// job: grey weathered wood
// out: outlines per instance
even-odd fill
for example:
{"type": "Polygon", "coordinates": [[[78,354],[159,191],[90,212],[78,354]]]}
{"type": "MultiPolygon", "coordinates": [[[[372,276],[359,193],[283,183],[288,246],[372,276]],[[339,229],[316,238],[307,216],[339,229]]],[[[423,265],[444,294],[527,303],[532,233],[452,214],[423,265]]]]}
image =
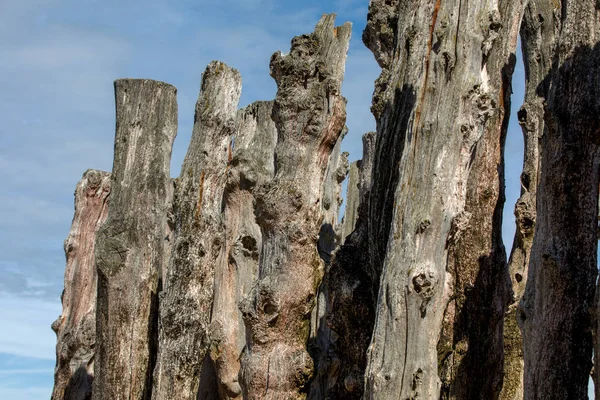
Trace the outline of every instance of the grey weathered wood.
{"type": "Polygon", "coordinates": [[[501,216],[504,197],[502,154],[510,106],[510,82],[522,9],[521,1],[387,1],[371,0],[369,19],[363,38],[383,68],[375,88],[373,111],[377,119],[377,140],[369,216],[370,260],[376,273],[381,275],[375,327],[369,349],[364,398],[374,399],[399,398],[496,398],[502,385],[503,345],[503,316],[511,294],[510,283],[501,236],[501,216]]]}
{"type": "Polygon", "coordinates": [[[98,272],[97,335],[95,362],[96,374],[93,385],[93,399],[150,399],[156,345],[156,334],[159,282],[164,254],[168,246],[164,239],[167,231],[167,211],[170,199],[171,183],[169,175],[172,144],[177,132],[177,115],[176,88],[165,83],[148,80],[123,79],[115,81],[116,121],[115,154],[112,175],[110,201],[107,220],[97,233],[95,256],[98,272]]]}
{"type": "Polygon", "coordinates": [[[599,40],[600,14],[597,2],[565,0],[557,2],[548,0],[532,0],[531,8],[536,11],[540,34],[523,36],[536,51],[532,56],[544,67],[552,63],[552,68],[548,73],[542,68],[538,69],[541,81],[535,89],[544,99],[544,125],[540,145],[541,165],[538,178],[536,226],[530,258],[528,278],[519,313],[520,322],[523,329],[524,373],[524,399],[559,399],[570,398],[587,399],[587,390],[592,354],[592,321],[590,311],[593,303],[597,272],[597,236],[598,182],[600,174],[600,81],[600,61],[599,40]]]}
{"type": "Polygon", "coordinates": [[[235,120],[241,89],[241,77],[237,70],[231,68],[220,62],[212,61],[203,74],[200,95],[196,104],[194,130],[179,178],[175,182],[172,217],[174,242],[169,267],[160,300],[159,342],[156,368],[154,372],[153,399],[195,399],[198,392],[200,372],[210,341],[209,331],[215,269],[224,244],[224,235],[222,215],[222,199],[235,125],[235,120]]]}
{"type": "MultiPolygon", "coordinates": [[[[325,263],[324,268],[326,272],[329,267],[332,257],[342,241],[342,226],[339,221],[339,211],[343,200],[341,196],[342,184],[348,174],[349,168],[348,153],[341,151],[342,142],[348,131],[345,127],[330,155],[323,185],[323,195],[321,203],[322,220],[317,247],[321,258],[325,263]]],[[[322,368],[322,364],[327,361],[331,334],[329,325],[326,320],[328,312],[329,294],[327,287],[322,280],[317,292],[315,305],[311,313],[310,324],[310,333],[306,348],[315,362],[315,370],[308,395],[310,399],[324,398],[326,392],[327,378],[326,371],[322,368]]]]}
{"type": "Polygon", "coordinates": [[[346,205],[341,226],[341,237],[342,243],[350,234],[354,229],[358,216],[359,194],[358,182],[359,178],[359,167],[360,161],[351,162],[348,176],[348,184],[346,194],[346,205]]]}
{"type": "Polygon", "coordinates": [[[271,117],[273,102],[260,101],[252,104],[238,111],[232,157],[229,163],[223,199],[224,208],[223,213],[225,232],[225,242],[215,272],[215,290],[212,311],[210,356],[215,367],[220,399],[242,399],[242,390],[239,382],[240,360],[246,342],[246,334],[242,316],[238,304],[250,291],[258,276],[258,266],[262,243],[262,236],[260,228],[255,219],[253,190],[273,178],[274,171],[274,151],[277,138],[277,130],[271,117]]]}
{"type": "Polygon", "coordinates": [[[362,136],[363,148],[363,158],[351,164],[348,176],[348,183],[346,195],[346,206],[341,229],[341,244],[354,231],[358,217],[358,207],[370,190],[375,141],[376,132],[368,132],[362,136]]]}
{"type": "Polygon", "coordinates": [[[57,335],[55,379],[52,400],[82,400],[91,396],[94,371],[94,347],[96,339],[96,304],[97,276],[94,258],[94,250],[97,231],[106,219],[108,207],[108,198],[110,191],[110,174],[102,171],[87,170],[77,185],[74,193],[75,213],[70,230],[64,245],[67,263],[65,273],[64,291],[61,297],[63,309],[61,316],[51,325],[57,335]]]}
{"type": "Polygon", "coordinates": [[[510,106],[510,80],[523,5],[520,0],[446,1],[372,0],[364,38],[383,70],[376,84],[373,107],[378,133],[364,136],[365,155],[355,168],[352,198],[356,200],[356,225],[338,230],[339,186],[349,167],[340,147],[345,121],[345,99],[339,94],[350,33],[348,24],[334,29],[334,15],[324,15],[314,33],[294,38],[290,55],[274,54],[270,71],[279,86],[276,101],[255,103],[237,112],[241,83],[238,72],[216,61],[204,73],[192,140],[179,179],[169,179],[170,152],[176,131],[176,90],[171,85],[147,80],[116,81],[117,121],[113,175],[90,170],[76,189],[76,215],[66,244],[67,262],[63,315],[53,324],[58,336],[55,399],[88,397],[93,373],[93,399],[195,399],[363,398],[522,399],[585,398],[592,354],[592,331],[596,334],[596,360],[600,363],[599,319],[593,320],[590,309],[600,314],[600,295],[594,300],[596,271],[598,188],[600,177],[600,95],[599,7],[595,2],[532,0],[527,4],[522,32],[527,79],[526,101],[520,113],[526,145],[521,197],[516,205],[517,233],[508,267],[501,239],[501,214],[504,197],[502,154],[510,106]],[[96,282],[93,253],[98,273],[97,308],[93,297],[96,282]],[[523,352],[515,317],[523,330],[523,352]],[[341,237],[349,233],[343,246],[335,251],[341,237]],[[96,306],[95,327],[89,324],[96,306]]]}
{"type": "Polygon", "coordinates": [[[377,289],[379,282],[372,273],[369,260],[367,223],[372,164],[374,156],[375,134],[371,132],[363,136],[363,158],[358,164],[356,188],[351,190],[352,179],[349,184],[347,197],[355,196],[358,203],[355,228],[336,252],[323,278],[322,291],[327,294],[326,301],[326,314],[323,318],[328,329],[320,329],[317,336],[320,347],[317,378],[313,383],[309,398],[314,399],[334,398],[355,399],[362,399],[367,346],[370,340],[374,322],[377,289]]]}
{"type": "Polygon", "coordinates": [[[530,255],[536,220],[536,196],[540,163],[539,142],[544,130],[544,98],[547,90],[540,87],[552,67],[552,60],[545,51],[554,40],[552,8],[539,9],[535,1],[529,1],[526,6],[521,28],[522,52],[525,65],[525,99],[518,115],[524,138],[524,157],[523,170],[520,178],[521,194],[515,206],[516,230],[509,262],[509,270],[513,291],[513,297],[505,318],[504,333],[504,378],[500,400],[519,400],[523,398],[523,371],[524,367],[522,334],[518,325],[518,306],[524,292],[528,274],[530,255]]]}
{"type": "Polygon", "coordinates": [[[366,196],[368,196],[370,192],[372,184],[372,172],[375,154],[376,132],[369,132],[362,135],[363,152],[359,167],[359,178],[358,182],[359,190],[359,203],[367,201],[366,196]]]}
{"type": "Polygon", "coordinates": [[[260,188],[256,196],[256,216],[263,235],[262,252],[259,263],[258,281],[241,305],[247,332],[247,345],[242,358],[241,380],[245,398],[252,399],[304,398],[306,394],[302,392],[313,372],[313,362],[305,347],[310,329],[310,318],[323,266],[316,247],[321,220],[322,186],[330,154],[345,125],[345,100],[340,93],[351,30],[350,23],[334,28],[335,15],[323,15],[313,34],[294,37],[290,54],[275,53],[271,59],[271,74],[279,87],[273,109],[273,117],[278,131],[274,179],[260,188]]]}
{"type": "MultiPolygon", "coordinates": [[[[347,132],[346,126],[337,141],[329,157],[323,183],[321,204],[322,221],[317,246],[320,256],[326,264],[330,262],[333,251],[340,245],[341,237],[341,227],[339,223],[339,213],[341,205],[343,201],[341,193],[342,189],[342,184],[348,174],[349,168],[348,157],[349,153],[341,151],[342,142],[347,132]]],[[[311,323],[311,337],[318,327],[318,323],[314,324],[311,323]]]]}

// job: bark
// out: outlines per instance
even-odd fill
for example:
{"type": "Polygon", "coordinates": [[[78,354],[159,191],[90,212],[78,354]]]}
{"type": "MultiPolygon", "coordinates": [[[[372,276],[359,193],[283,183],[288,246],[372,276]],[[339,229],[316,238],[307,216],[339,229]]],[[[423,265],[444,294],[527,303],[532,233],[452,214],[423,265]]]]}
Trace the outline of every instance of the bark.
{"type": "Polygon", "coordinates": [[[259,262],[258,281],[241,305],[247,334],[247,344],[242,360],[241,378],[244,397],[249,399],[304,398],[307,384],[313,372],[313,363],[305,347],[310,331],[310,316],[321,277],[323,264],[317,251],[317,239],[322,220],[320,203],[323,195],[323,182],[330,153],[342,132],[345,121],[345,100],[340,93],[351,30],[350,24],[334,28],[335,15],[323,15],[314,33],[293,38],[290,54],[275,53],[271,59],[271,75],[279,86],[272,113],[278,134],[275,156],[275,175],[272,181],[259,188],[256,197],[256,215],[263,237],[262,252],[259,262]]]}
{"type": "Polygon", "coordinates": [[[359,188],[359,204],[367,201],[367,196],[369,196],[372,184],[372,173],[374,162],[376,138],[376,132],[368,132],[362,136],[363,150],[363,156],[361,160],[360,159],[358,184],[359,188]]]}
{"type": "Polygon", "coordinates": [[[358,216],[359,196],[358,180],[359,178],[359,169],[360,161],[356,161],[352,163],[351,162],[348,177],[348,183],[346,195],[346,205],[341,226],[341,239],[342,243],[351,234],[355,227],[358,216]]]}
{"type": "MultiPolygon", "coordinates": [[[[325,271],[330,263],[333,255],[341,241],[342,227],[339,222],[339,211],[343,200],[341,196],[342,184],[348,174],[349,166],[347,158],[349,153],[341,153],[341,145],[348,128],[345,128],[338,140],[330,156],[323,184],[323,198],[321,202],[322,222],[317,245],[320,257],[325,262],[325,271]]],[[[329,295],[326,285],[322,281],[317,293],[315,306],[311,314],[310,335],[307,344],[308,351],[315,363],[315,374],[312,381],[308,397],[316,399],[324,398],[326,391],[326,377],[321,366],[326,360],[328,355],[330,332],[326,319],[328,313],[329,295]]]]}
{"type": "MultiPolygon", "coordinates": [[[[342,141],[347,133],[347,127],[345,127],[338,139],[329,157],[327,164],[327,168],[323,182],[321,206],[322,220],[317,247],[321,257],[326,264],[330,262],[334,250],[340,245],[341,233],[341,227],[339,223],[339,215],[340,207],[343,201],[341,194],[342,190],[342,184],[348,174],[349,168],[348,157],[349,153],[345,152],[341,152],[342,141]]],[[[318,328],[318,324],[311,324],[311,330],[318,328]]]]}
{"type": "Polygon", "coordinates": [[[75,190],[75,215],[64,248],[67,261],[65,276],[64,290],[61,297],[63,308],[61,316],[51,325],[57,335],[55,379],[52,400],[77,400],[91,397],[94,372],[94,346],[96,338],[96,302],[97,276],[94,258],[94,250],[97,231],[106,219],[108,207],[108,198],[110,191],[110,174],[102,171],[89,170],[84,173],[75,190]]]}
{"type": "Polygon", "coordinates": [[[559,2],[536,0],[531,5],[541,26],[541,39],[532,35],[527,39],[532,47],[537,46],[537,58],[544,67],[552,63],[552,67],[535,89],[544,99],[544,124],[540,147],[541,164],[537,194],[537,212],[535,232],[530,258],[528,279],[519,312],[520,324],[523,330],[524,374],[524,399],[586,398],[592,355],[592,323],[590,311],[593,303],[597,271],[597,220],[600,159],[599,145],[600,139],[600,58],[598,29],[600,25],[599,6],[597,2],[563,1],[559,2]]]}
{"type": "Polygon", "coordinates": [[[160,299],[159,345],[154,380],[153,397],[159,399],[195,399],[198,392],[201,368],[210,343],[209,331],[213,296],[213,287],[215,268],[219,264],[225,239],[222,212],[222,200],[235,125],[235,120],[241,89],[241,77],[237,71],[220,62],[211,62],[203,74],[200,96],[196,104],[193,135],[179,177],[176,181],[173,199],[173,227],[174,243],[163,292],[160,299]]]}
{"type": "Polygon", "coordinates": [[[504,340],[504,381],[500,399],[505,400],[518,400],[523,398],[523,375],[524,369],[522,336],[517,319],[519,302],[522,298],[527,280],[531,249],[536,223],[536,199],[540,161],[539,141],[544,131],[544,101],[548,90],[542,83],[552,67],[552,60],[547,53],[554,41],[553,22],[553,12],[551,8],[540,9],[534,0],[526,4],[521,28],[522,48],[526,79],[524,103],[520,109],[518,115],[524,138],[524,156],[523,171],[520,178],[521,194],[515,206],[516,231],[509,261],[509,270],[513,291],[513,299],[505,317],[504,340]]]}
{"type": "MultiPolygon", "coordinates": [[[[360,399],[363,393],[363,379],[366,362],[366,353],[373,329],[378,283],[371,271],[368,255],[367,217],[369,206],[370,175],[374,149],[374,132],[363,135],[363,158],[358,164],[360,169],[357,173],[356,194],[359,200],[356,227],[337,251],[324,277],[322,286],[328,295],[325,319],[328,329],[319,331],[319,341],[324,344],[318,367],[319,390],[313,390],[310,398],[317,399],[331,398],[360,399]]],[[[350,197],[350,181],[347,197],[350,197]]]]}
{"type": "Polygon", "coordinates": [[[242,392],[238,377],[240,369],[240,358],[246,342],[246,334],[242,316],[237,305],[250,291],[258,276],[258,265],[262,241],[262,235],[254,215],[254,190],[272,178],[274,173],[274,152],[277,136],[277,130],[271,117],[273,105],[271,101],[254,103],[238,112],[233,150],[227,173],[225,190],[223,199],[224,207],[225,244],[215,272],[215,291],[212,312],[210,357],[215,366],[220,399],[242,399],[242,392]]]}
{"type": "Polygon", "coordinates": [[[172,183],[169,177],[171,151],[177,128],[176,88],[162,82],[126,79],[115,81],[116,118],[115,154],[112,175],[110,201],[107,220],[97,233],[95,256],[98,271],[97,313],[96,328],[97,332],[96,375],[93,385],[93,399],[150,399],[152,378],[156,347],[159,281],[164,255],[169,250],[165,238],[167,231],[167,215],[172,183]]]}
{"type": "Polygon", "coordinates": [[[511,296],[510,283],[501,236],[501,216],[504,194],[502,154],[510,106],[510,84],[522,5],[517,0],[471,2],[451,1],[410,1],[386,2],[373,0],[370,5],[369,20],[364,37],[366,45],[373,50],[383,69],[375,89],[373,111],[377,119],[377,140],[369,218],[370,258],[375,275],[381,275],[374,331],[369,349],[365,389],[365,398],[497,398],[502,384],[503,347],[503,316],[511,296]],[[392,44],[385,36],[380,39],[377,32],[395,32],[392,44]],[[380,27],[381,21],[392,21],[387,29],[380,27]]]}
{"type": "Polygon", "coordinates": [[[377,132],[364,135],[364,158],[352,167],[346,225],[338,226],[341,184],[348,172],[347,155],[341,152],[347,101],[340,94],[351,29],[349,24],[334,28],[335,15],[324,15],[313,33],[293,38],[290,54],[274,53],[269,67],[279,89],[274,102],[258,102],[237,111],[242,83],[238,71],[213,61],[204,73],[192,138],[179,179],[169,178],[170,154],[177,127],[176,88],[150,80],[120,80],[115,83],[117,117],[113,174],[88,171],[77,188],[75,217],[65,248],[67,263],[62,315],[53,325],[58,337],[54,398],[135,399],[388,399],[521,399],[587,398],[587,381],[591,366],[593,332],[596,339],[596,361],[600,363],[599,329],[600,296],[596,290],[600,151],[600,9],[599,2],[532,0],[526,6],[522,32],[527,82],[526,99],[519,115],[526,143],[521,196],[516,206],[517,232],[508,266],[501,237],[502,208],[504,202],[503,149],[507,126],[516,40],[524,7],[521,0],[422,0],[371,0],[363,39],[383,70],[375,85],[372,110],[377,120],[377,132]]]}

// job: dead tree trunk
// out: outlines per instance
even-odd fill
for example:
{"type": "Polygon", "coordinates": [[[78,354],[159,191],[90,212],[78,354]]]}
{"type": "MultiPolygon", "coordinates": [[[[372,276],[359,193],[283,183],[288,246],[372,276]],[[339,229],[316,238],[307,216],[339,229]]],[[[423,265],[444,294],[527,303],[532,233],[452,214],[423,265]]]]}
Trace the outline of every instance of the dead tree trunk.
{"type": "Polygon", "coordinates": [[[592,324],[590,312],[593,302],[597,272],[597,226],[598,184],[600,173],[600,54],[599,47],[600,10],[597,2],[564,0],[558,2],[547,0],[531,0],[539,21],[545,31],[541,41],[534,36],[529,38],[532,46],[539,46],[538,54],[545,66],[552,62],[552,70],[545,75],[535,90],[545,96],[544,113],[545,126],[540,143],[541,165],[537,195],[537,214],[535,234],[531,251],[528,278],[519,316],[523,332],[525,370],[524,381],[524,399],[559,399],[570,398],[587,399],[587,390],[592,354],[592,324]],[[551,19],[546,26],[545,18],[551,19]]]}
{"type": "Polygon", "coordinates": [[[150,399],[157,333],[159,280],[164,254],[169,248],[164,239],[167,231],[167,212],[170,200],[171,184],[169,175],[172,144],[177,132],[177,115],[176,88],[165,83],[148,80],[124,80],[115,81],[116,121],[115,151],[108,218],[99,231],[96,243],[95,256],[98,272],[96,375],[93,386],[93,399],[150,399]]]}
{"type": "Polygon", "coordinates": [[[75,215],[64,248],[67,261],[65,276],[64,290],[61,297],[63,306],[62,315],[51,325],[57,335],[55,379],[52,400],[80,400],[91,397],[94,372],[94,346],[96,339],[96,302],[97,280],[96,265],[94,259],[94,250],[97,231],[106,219],[108,207],[108,198],[110,191],[110,173],[88,169],[77,185],[75,192],[75,215]]]}
{"type": "MultiPolygon", "coordinates": [[[[349,153],[341,152],[342,141],[349,130],[345,127],[335,144],[329,158],[323,182],[321,205],[322,221],[317,246],[319,254],[326,265],[331,261],[332,253],[340,245],[341,225],[338,223],[340,207],[343,201],[341,196],[342,184],[348,174],[349,167],[348,158],[349,153]]],[[[316,333],[319,323],[311,324],[311,338],[316,333]]]]}
{"type": "Polygon", "coordinates": [[[275,175],[273,180],[258,189],[256,214],[263,238],[257,283],[243,302],[242,308],[247,334],[247,345],[242,360],[242,386],[245,398],[254,399],[305,398],[303,391],[313,372],[313,362],[305,348],[310,329],[310,316],[323,268],[316,246],[321,222],[322,185],[329,156],[345,124],[345,100],[340,93],[351,30],[350,24],[334,28],[334,15],[324,15],[313,34],[294,37],[290,54],[275,53],[271,59],[271,74],[279,86],[272,113],[279,134],[275,154],[275,175]]]}
{"type": "Polygon", "coordinates": [[[110,180],[110,206],[108,174],[88,171],[76,191],[76,215],[65,248],[68,257],[63,316],[53,324],[58,336],[55,399],[86,397],[93,385],[92,399],[293,399],[314,398],[539,399],[586,398],[592,351],[592,330],[596,335],[596,359],[600,364],[600,318],[594,324],[590,309],[600,313],[600,294],[594,304],[600,169],[600,3],[569,0],[529,0],[522,31],[528,94],[519,116],[526,142],[522,195],[516,207],[518,229],[508,269],[501,237],[501,216],[504,199],[503,149],[510,105],[510,83],[523,5],[521,0],[420,0],[371,0],[364,39],[384,71],[376,82],[373,107],[378,133],[365,135],[365,155],[358,168],[356,227],[331,261],[319,290],[323,270],[338,242],[337,216],[340,184],[349,167],[339,148],[346,117],[345,100],[340,93],[351,26],[334,27],[334,15],[323,16],[314,33],[293,38],[290,55],[274,54],[270,70],[279,87],[275,102],[257,102],[237,112],[242,80],[236,70],[214,61],[204,73],[192,140],[179,179],[169,179],[170,154],[177,127],[176,88],[150,80],[120,80],[115,83],[117,114],[114,166],[110,180]],[[316,345],[317,375],[306,345],[316,345]],[[523,363],[515,315],[523,331],[523,363]],[[84,295],[97,286],[97,297],[84,295]],[[96,307],[95,327],[89,324],[96,307]]]}
{"type": "Polygon", "coordinates": [[[174,243],[160,304],[159,342],[157,364],[154,373],[154,384],[153,397],[157,399],[195,399],[198,392],[201,366],[209,346],[209,329],[212,304],[215,267],[220,261],[225,238],[222,217],[222,199],[235,125],[235,120],[241,89],[241,78],[238,72],[222,63],[214,61],[204,71],[200,96],[196,104],[194,129],[190,145],[179,177],[176,181],[173,199],[173,225],[174,243]]]}
{"type": "MultiPolygon", "coordinates": [[[[232,156],[228,167],[226,184],[223,199],[224,209],[223,213],[225,233],[224,255],[220,257],[215,273],[215,291],[212,312],[210,357],[215,366],[220,399],[242,399],[242,390],[239,382],[240,358],[246,343],[245,327],[238,304],[250,291],[258,276],[258,265],[262,241],[261,231],[255,219],[253,190],[272,179],[274,172],[274,151],[277,138],[277,130],[271,117],[273,105],[272,101],[254,103],[238,112],[232,156]]],[[[205,400],[201,395],[198,400],[205,400]]]]}
{"type": "Polygon", "coordinates": [[[472,2],[454,1],[386,1],[372,0],[364,40],[384,70],[376,83],[373,108],[377,121],[377,145],[371,193],[369,228],[371,260],[376,273],[381,275],[375,326],[368,355],[365,396],[370,399],[394,397],[421,398],[493,399],[498,397],[502,382],[503,348],[503,316],[511,297],[510,283],[501,236],[501,216],[504,199],[503,148],[510,107],[510,82],[522,9],[521,2],[513,0],[472,2]]]}
{"type": "Polygon", "coordinates": [[[350,180],[347,195],[348,201],[358,203],[356,226],[336,253],[324,276],[323,285],[327,294],[327,314],[325,318],[328,329],[321,331],[319,340],[325,343],[319,362],[319,390],[313,390],[311,398],[315,400],[328,398],[337,399],[361,399],[363,394],[364,371],[366,366],[366,353],[373,329],[378,281],[372,273],[368,256],[367,216],[368,212],[371,166],[373,162],[375,135],[371,132],[363,136],[363,159],[356,163],[358,167],[355,180],[350,180]]]}
{"type": "Polygon", "coordinates": [[[504,335],[504,380],[500,400],[519,400],[523,398],[523,378],[524,368],[522,335],[518,325],[518,306],[524,292],[527,279],[536,221],[536,199],[540,161],[539,141],[545,129],[543,104],[547,93],[547,85],[544,81],[552,66],[552,58],[547,52],[554,41],[553,8],[540,8],[535,1],[529,1],[526,6],[521,27],[522,51],[525,67],[526,86],[524,103],[519,111],[518,115],[524,138],[524,158],[523,171],[520,178],[521,194],[515,206],[516,231],[509,262],[509,270],[513,291],[513,298],[505,318],[504,335]]]}
{"type": "MultiPolygon", "coordinates": [[[[342,142],[348,131],[345,127],[330,156],[323,184],[323,195],[321,203],[322,221],[317,246],[319,254],[324,263],[324,268],[327,272],[334,253],[341,243],[342,227],[339,222],[339,213],[342,202],[342,183],[348,174],[349,166],[347,158],[349,154],[341,151],[342,142]]],[[[316,297],[316,303],[311,313],[310,324],[310,333],[307,345],[308,351],[315,363],[315,371],[307,397],[311,399],[320,399],[325,398],[327,377],[322,365],[327,359],[331,333],[326,318],[328,313],[329,295],[328,289],[323,280],[319,286],[316,297]]]]}
{"type": "Polygon", "coordinates": [[[358,181],[359,177],[359,168],[360,161],[354,161],[350,166],[348,176],[348,184],[346,194],[346,206],[341,226],[341,231],[340,235],[342,243],[351,234],[355,227],[358,217],[359,195],[358,181]]]}

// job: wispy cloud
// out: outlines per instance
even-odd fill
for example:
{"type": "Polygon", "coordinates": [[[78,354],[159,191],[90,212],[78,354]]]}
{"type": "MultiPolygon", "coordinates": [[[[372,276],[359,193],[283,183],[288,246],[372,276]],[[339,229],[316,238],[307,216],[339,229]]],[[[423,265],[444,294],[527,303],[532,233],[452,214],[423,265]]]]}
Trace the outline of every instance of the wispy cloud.
{"type": "MultiPolygon", "coordinates": [[[[62,245],[73,215],[73,192],[75,184],[87,167],[110,168],[114,125],[112,81],[128,58],[129,45],[127,40],[112,32],[101,32],[74,25],[70,26],[48,17],[56,8],[73,6],[66,1],[35,0],[31,2],[2,1],[3,24],[0,30],[9,29],[11,35],[0,35],[0,53],[4,62],[0,64],[0,88],[3,94],[0,103],[3,122],[0,134],[0,179],[3,183],[3,191],[0,200],[0,290],[23,296],[52,299],[55,308],[61,290],[64,265],[62,245]],[[43,287],[32,287],[31,282],[47,282],[43,287]]],[[[52,353],[46,348],[44,357],[51,357],[52,353]]]]}
{"type": "Polygon", "coordinates": [[[55,347],[55,336],[49,325],[60,315],[61,309],[60,304],[33,298],[12,296],[0,292],[0,319],[7,322],[0,331],[0,353],[6,353],[31,358],[53,360],[54,356],[53,351],[48,351],[55,347]]]}
{"type": "Polygon", "coordinates": [[[0,353],[0,398],[5,399],[48,399],[51,393],[53,376],[54,360],[46,360],[21,356],[9,355],[4,353],[0,353]]]}

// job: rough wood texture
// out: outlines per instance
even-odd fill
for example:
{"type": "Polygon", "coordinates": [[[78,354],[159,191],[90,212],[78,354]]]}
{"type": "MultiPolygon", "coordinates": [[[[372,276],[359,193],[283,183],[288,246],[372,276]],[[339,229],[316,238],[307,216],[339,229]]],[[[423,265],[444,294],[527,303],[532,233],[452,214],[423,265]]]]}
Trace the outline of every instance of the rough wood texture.
{"type": "Polygon", "coordinates": [[[274,153],[277,137],[277,130],[271,117],[273,105],[271,101],[253,103],[238,112],[232,157],[229,164],[223,201],[224,207],[225,244],[215,272],[215,291],[212,312],[210,357],[215,366],[220,399],[242,399],[242,390],[239,382],[240,360],[246,341],[246,334],[242,316],[237,304],[249,294],[252,287],[258,276],[258,265],[262,244],[262,235],[259,227],[255,220],[253,191],[272,178],[274,173],[274,153]]]}
{"type": "Polygon", "coordinates": [[[67,261],[63,293],[61,297],[63,308],[61,316],[51,325],[57,335],[55,379],[52,400],[77,400],[91,398],[94,371],[94,347],[96,339],[96,304],[97,276],[94,258],[94,250],[97,231],[106,219],[108,207],[108,198],[110,191],[110,174],[102,171],[89,170],[84,173],[75,190],[75,213],[69,234],[65,241],[64,248],[67,261]]]}
{"type": "Polygon", "coordinates": [[[350,234],[354,230],[358,216],[359,196],[359,189],[358,185],[359,175],[360,161],[354,161],[350,166],[348,176],[348,184],[346,194],[346,204],[343,219],[341,225],[341,232],[340,234],[342,243],[350,234]]]}
{"type": "Polygon", "coordinates": [[[367,201],[366,197],[368,196],[371,190],[372,182],[372,171],[374,163],[376,139],[376,132],[368,132],[362,136],[363,152],[359,167],[359,177],[358,181],[359,191],[359,204],[367,201]]]}
{"type": "MultiPolygon", "coordinates": [[[[319,340],[322,349],[318,362],[318,390],[311,390],[311,399],[361,399],[363,392],[363,380],[366,363],[366,353],[373,328],[377,293],[379,281],[375,279],[371,269],[368,254],[367,217],[371,177],[370,173],[374,155],[375,134],[371,132],[363,136],[363,158],[358,164],[360,169],[357,174],[356,193],[358,204],[356,227],[337,251],[325,274],[322,286],[328,295],[325,319],[328,329],[319,331],[319,340]]],[[[347,198],[351,190],[349,185],[347,198]]]]}
{"type": "MultiPolygon", "coordinates": [[[[342,202],[342,184],[348,174],[349,168],[348,157],[349,153],[345,152],[341,152],[342,141],[347,133],[347,128],[345,127],[338,139],[329,157],[323,182],[321,206],[322,218],[321,227],[319,233],[319,239],[317,245],[320,256],[326,264],[330,262],[333,251],[340,245],[341,227],[339,223],[339,213],[342,202]]],[[[311,329],[316,327],[311,323],[311,329]]]]}
{"type": "MultiPolygon", "coordinates": [[[[342,227],[339,222],[339,211],[343,200],[341,196],[342,184],[348,174],[349,166],[347,158],[349,153],[341,153],[341,144],[347,132],[346,127],[338,139],[330,156],[323,184],[323,199],[321,203],[322,221],[317,246],[321,258],[325,264],[326,271],[333,256],[341,241],[342,227]]],[[[327,359],[331,332],[326,320],[329,302],[329,293],[325,284],[321,282],[317,292],[315,305],[311,314],[310,323],[310,333],[307,348],[315,363],[315,371],[307,398],[316,399],[324,398],[326,391],[326,373],[320,366],[327,359]]]]}
{"type": "Polygon", "coordinates": [[[376,273],[381,275],[375,327],[369,349],[366,376],[365,397],[370,399],[399,398],[497,398],[502,384],[503,346],[502,334],[504,313],[511,296],[510,283],[501,236],[501,215],[504,196],[502,153],[510,105],[510,83],[521,13],[521,2],[512,0],[471,2],[453,1],[394,1],[372,0],[364,40],[384,69],[375,88],[373,111],[377,119],[377,140],[369,218],[370,259],[376,273]],[[394,33],[394,41],[388,40],[388,32],[394,33]]]}
{"type": "Polygon", "coordinates": [[[225,239],[222,215],[222,199],[235,125],[235,121],[241,89],[241,78],[238,72],[222,63],[214,61],[210,63],[203,74],[200,95],[196,105],[193,134],[179,177],[175,183],[172,220],[174,240],[173,249],[163,292],[160,298],[159,342],[157,364],[154,373],[154,384],[153,397],[160,399],[195,399],[198,392],[200,372],[210,341],[209,331],[215,269],[220,260],[225,239]]]}
{"type": "Polygon", "coordinates": [[[565,0],[561,1],[533,0],[531,7],[537,13],[542,37],[529,36],[531,47],[537,46],[537,53],[543,66],[552,63],[552,70],[542,78],[536,89],[544,99],[544,115],[545,125],[540,143],[541,164],[537,194],[537,219],[530,259],[528,279],[519,314],[523,331],[523,344],[525,365],[524,388],[524,399],[587,399],[587,390],[592,354],[592,322],[590,312],[593,303],[597,271],[597,238],[598,182],[600,174],[600,59],[599,42],[600,14],[598,2],[565,0]]]}
{"type": "Polygon", "coordinates": [[[156,356],[156,338],[159,282],[164,254],[169,249],[165,239],[167,231],[167,213],[170,200],[171,184],[169,175],[171,151],[177,128],[176,88],[165,83],[148,80],[123,79],[115,81],[116,118],[115,154],[112,175],[110,201],[107,220],[97,233],[95,256],[98,272],[97,337],[95,363],[96,374],[93,385],[93,400],[149,399],[151,394],[153,362],[156,356]]]}
{"type": "Polygon", "coordinates": [[[322,273],[323,264],[316,247],[322,217],[321,204],[324,178],[330,154],[345,125],[345,100],[340,93],[351,30],[350,23],[334,28],[335,15],[323,15],[313,34],[299,36],[293,39],[290,53],[286,55],[278,52],[271,57],[271,75],[279,86],[272,113],[279,134],[275,154],[275,175],[272,181],[262,186],[257,196],[257,221],[262,230],[263,248],[259,263],[258,282],[242,303],[242,310],[247,333],[247,344],[242,360],[242,384],[245,398],[254,399],[305,398],[305,388],[313,372],[313,362],[305,348],[310,329],[310,315],[322,273]]]}
{"type": "MultiPolygon", "coordinates": [[[[54,399],[196,399],[200,400],[283,399],[586,399],[594,333],[596,362],[600,365],[600,290],[596,290],[600,152],[600,2],[577,0],[445,0],[371,0],[363,39],[382,68],[372,100],[378,130],[363,136],[364,158],[352,166],[346,220],[338,225],[341,184],[349,170],[347,155],[339,151],[345,134],[346,102],[340,93],[351,29],[349,24],[334,28],[335,15],[323,15],[313,33],[293,38],[290,54],[274,53],[269,67],[279,89],[275,101],[254,103],[237,111],[242,83],[238,71],[213,61],[203,75],[192,138],[179,178],[169,178],[170,154],[177,127],[176,88],[158,81],[125,79],[115,82],[117,118],[113,174],[88,170],[76,189],[74,221],[65,245],[67,260],[62,316],[53,324],[58,339],[54,399]],[[526,142],[521,196],[515,208],[517,231],[508,265],[500,234],[504,199],[503,150],[507,126],[516,41],[523,14],[522,34],[527,83],[525,103],[518,114],[526,142]]],[[[600,382],[600,367],[593,374],[600,382]]]]}
{"type": "Polygon", "coordinates": [[[540,164],[539,141],[543,134],[545,124],[543,103],[547,92],[547,86],[542,83],[552,67],[552,60],[546,52],[554,41],[553,22],[553,12],[551,8],[540,9],[534,0],[526,4],[521,29],[521,43],[524,62],[526,83],[524,103],[520,109],[518,115],[524,138],[524,156],[523,171],[520,178],[521,194],[515,206],[516,231],[509,261],[509,270],[513,291],[513,298],[505,318],[504,333],[504,379],[500,400],[519,400],[523,398],[523,377],[524,369],[522,336],[518,323],[518,306],[522,298],[527,280],[531,250],[536,222],[536,197],[540,164]]]}

